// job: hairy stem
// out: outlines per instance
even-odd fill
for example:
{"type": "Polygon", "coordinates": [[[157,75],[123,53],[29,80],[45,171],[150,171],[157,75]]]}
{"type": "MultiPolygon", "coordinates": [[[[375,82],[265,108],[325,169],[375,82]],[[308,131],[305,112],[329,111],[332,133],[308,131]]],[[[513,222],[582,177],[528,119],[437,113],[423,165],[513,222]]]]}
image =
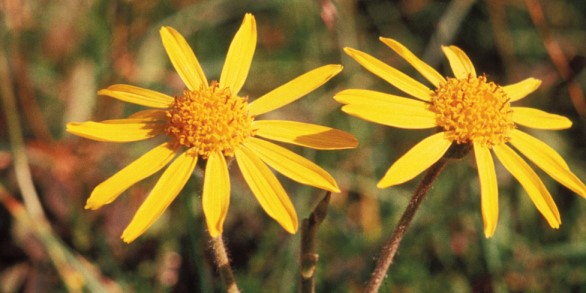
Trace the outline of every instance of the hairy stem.
{"type": "Polygon", "coordinates": [[[237,284],[228,258],[227,251],[222,238],[222,235],[218,235],[220,236],[211,239],[211,245],[213,252],[213,256],[222,280],[225,286],[226,292],[233,293],[237,293],[241,291],[237,288],[237,284]]]}
{"type": "Polygon", "coordinates": [[[403,238],[420,204],[431,187],[433,182],[441,172],[447,163],[447,159],[443,158],[429,168],[427,172],[417,188],[414,194],[399,221],[393,233],[382,249],[376,266],[367,285],[365,292],[371,293],[378,292],[379,288],[383,281],[398,249],[401,241],[403,238]]]}

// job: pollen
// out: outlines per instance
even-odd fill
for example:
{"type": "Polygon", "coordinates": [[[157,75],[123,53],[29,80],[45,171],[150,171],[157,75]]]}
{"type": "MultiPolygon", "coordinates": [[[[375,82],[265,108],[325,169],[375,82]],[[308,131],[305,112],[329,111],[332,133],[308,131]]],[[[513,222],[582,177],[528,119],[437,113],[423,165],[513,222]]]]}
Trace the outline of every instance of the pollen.
{"type": "Polygon", "coordinates": [[[509,99],[503,88],[492,82],[488,82],[485,76],[475,77],[471,75],[466,78],[459,79],[449,78],[433,92],[430,108],[436,115],[436,123],[445,133],[448,140],[461,144],[477,143],[490,148],[495,145],[506,143],[510,138],[508,133],[516,127],[512,119],[512,112],[509,99]]]}
{"type": "Polygon", "coordinates": [[[248,98],[231,94],[230,88],[220,88],[218,83],[214,81],[209,86],[203,85],[197,90],[185,90],[182,96],[176,97],[172,106],[166,113],[168,120],[165,131],[170,137],[174,138],[176,143],[188,148],[191,153],[192,151],[206,160],[214,152],[220,152],[227,157],[233,156],[238,146],[253,134],[252,125],[253,118],[248,112],[248,98]]]}

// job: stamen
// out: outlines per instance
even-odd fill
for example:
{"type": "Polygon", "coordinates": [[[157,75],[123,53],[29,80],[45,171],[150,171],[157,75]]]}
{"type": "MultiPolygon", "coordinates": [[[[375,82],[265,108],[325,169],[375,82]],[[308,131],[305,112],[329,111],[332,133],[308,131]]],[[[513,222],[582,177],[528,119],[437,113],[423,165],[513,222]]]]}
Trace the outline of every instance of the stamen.
{"type": "Polygon", "coordinates": [[[510,99],[501,87],[492,82],[487,82],[486,76],[475,77],[470,75],[466,78],[462,79],[448,78],[432,95],[432,102],[429,109],[436,113],[436,124],[446,133],[446,138],[459,144],[479,143],[488,147],[504,143],[510,139],[508,135],[509,131],[516,127],[512,119],[512,111],[510,107],[510,99]]]}
{"type": "Polygon", "coordinates": [[[200,89],[192,91],[186,90],[182,96],[176,97],[174,104],[167,112],[168,122],[165,130],[168,135],[174,138],[176,143],[185,146],[206,160],[212,152],[220,152],[228,157],[233,156],[236,149],[245,139],[253,135],[251,123],[255,119],[248,114],[247,98],[231,95],[229,88],[220,88],[217,82],[213,81],[209,87],[203,85],[200,89]]]}

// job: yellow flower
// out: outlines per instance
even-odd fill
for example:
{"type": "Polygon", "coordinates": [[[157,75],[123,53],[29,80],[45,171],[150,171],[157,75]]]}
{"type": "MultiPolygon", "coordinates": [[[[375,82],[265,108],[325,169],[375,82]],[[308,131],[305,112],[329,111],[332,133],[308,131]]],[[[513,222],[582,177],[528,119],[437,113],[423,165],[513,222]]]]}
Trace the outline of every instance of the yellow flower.
{"type": "Polygon", "coordinates": [[[327,172],[310,161],[282,147],[262,139],[268,139],[318,149],[342,149],[355,147],[358,143],[353,136],[345,132],[323,126],[292,121],[270,120],[256,120],[257,116],[284,106],[302,97],[323,84],[342,70],[342,65],[326,65],[304,74],[249,103],[247,97],[238,95],[247,77],[255,49],[257,36],[255,20],[253,14],[246,14],[242,24],[231,43],[219,81],[208,82],[195,55],[183,37],[171,27],[163,27],[160,31],[164,47],[174,67],[187,87],[185,91],[175,98],[158,92],[129,85],[116,84],[97,93],[154,109],[137,112],[126,119],[109,120],[97,122],[68,123],[67,132],[93,140],[113,142],[128,142],[142,140],[165,134],[168,140],[145,154],[96,187],[87,201],[86,209],[96,209],[115,200],[120,194],[137,182],[157,172],[170,163],[123,233],[121,238],[126,242],[132,242],[151,226],[174,200],[186,183],[200,158],[206,161],[203,186],[202,205],[210,235],[216,237],[221,234],[229,205],[230,183],[226,158],[235,158],[244,178],[264,210],[290,233],[296,233],[298,226],[296,212],[285,191],[267,165],[286,176],[298,182],[335,192],[340,192],[336,182],[327,172]]]}
{"type": "Polygon", "coordinates": [[[444,77],[397,41],[383,37],[379,39],[403,58],[430,82],[435,87],[431,89],[392,67],[363,52],[350,48],[345,48],[345,52],[368,70],[414,98],[407,98],[374,91],[355,89],[344,90],[336,95],[335,99],[344,105],[341,110],[351,115],[380,124],[407,129],[422,129],[435,128],[441,131],[421,141],[395,162],[376,186],[384,188],[403,183],[415,177],[439,160],[450,148],[463,150],[473,149],[477,165],[481,188],[481,207],[484,223],[484,235],[489,238],[495,233],[498,217],[498,188],[491,150],[503,165],[521,184],[537,208],[553,228],[558,228],[561,223],[559,212],[550,194],[538,176],[510,145],[557,181],[582,197],[586,197],[586,186],[570,169],[562,157],[545,143],[518,129],[517,125],[540,129],[559,130],[571,127],[571,121],[567,118],[531,108],[511,106],[511,102],[519,101],[538,88],[541,82],[533,77],[504,87],[488,81],[484,75],[478,76],[472,63],[462,50],[454,46],[442,46],[455,77],[444,77]]]}

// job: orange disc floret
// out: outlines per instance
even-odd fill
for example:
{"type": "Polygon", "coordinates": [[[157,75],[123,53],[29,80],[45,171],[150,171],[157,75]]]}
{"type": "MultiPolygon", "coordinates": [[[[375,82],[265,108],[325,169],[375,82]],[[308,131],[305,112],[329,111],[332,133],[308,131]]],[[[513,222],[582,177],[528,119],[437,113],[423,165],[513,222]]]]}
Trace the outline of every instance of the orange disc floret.
{"type": "Polygon", "coordinates": [[[445,133],[448,140],[461,144],[474,142],[489,147],[505,143],[510,139],[508,135],[509,131],[515,128],[509,99],[502,87],[492,82],[487,82],[486,76],[468,76],[468,78],[461,79],[449,78],[433,92],[430,110],[436,113],[436,123],[445,133]]]}
{"type": "Polygon", "coordinates": [[[213,81],[210,86],[202,86],[197,90],[185,90],[183,95],[176,98],[172,106],[166,113],[168,120],[165,130],[168,135],[175,138],[176,143],[185,146],[205,159],[213,152],[220,152],[225,156],[233,156],[236,149],[241,143],[253,133],[251,125],[254,118],[248,114],[248,99],[231,94],[229,88],[219,88],[218,82],[213,81]]]}

